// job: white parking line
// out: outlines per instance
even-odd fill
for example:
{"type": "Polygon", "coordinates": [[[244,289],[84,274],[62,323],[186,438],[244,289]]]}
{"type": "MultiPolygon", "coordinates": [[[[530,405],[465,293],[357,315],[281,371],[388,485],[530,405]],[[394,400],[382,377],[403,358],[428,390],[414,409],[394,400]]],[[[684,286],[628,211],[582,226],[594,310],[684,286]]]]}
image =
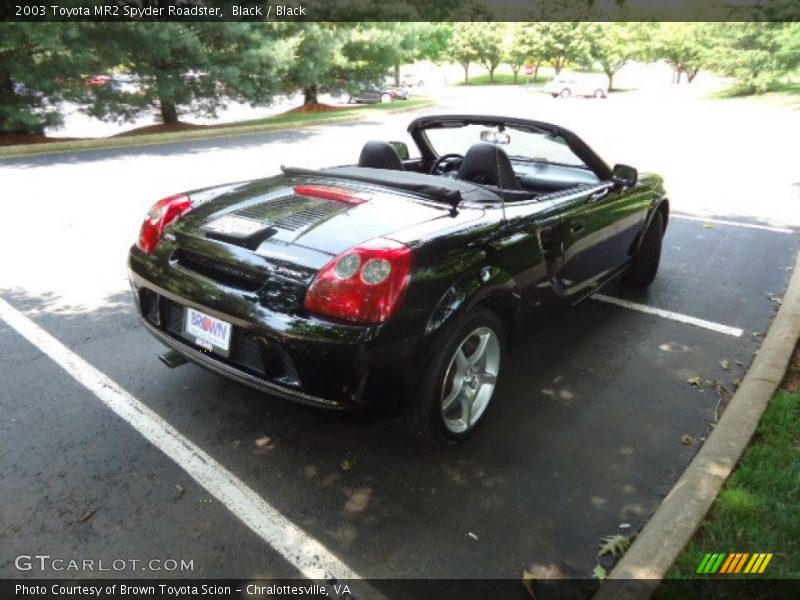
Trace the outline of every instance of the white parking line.
{"type": "Polygon", "coordinates": [[[717,332],[735,337],[741,337],[744,332],[742,329],[725,325],[679,313],[657,308],[642,304],[636,303],[602,294],[594,294],[592,298],[599,301],[644,313],[653,315],[717,332]]]}
{"type": "Polygon", "coordinates": [[[706,218],[701,216],[676,213],[671,212],[670,217],[676,218],[723,225],[762,230],[781,233],[795,233],[794,229],[783,227],[763,225],[747,223],[742,222],[711,218],[706,218]]]}
{"type": "Polygon", "coordinates": [[[313,579],[326,579],[330,577],[347,580],[359,579],[358,575],[313,537],[296,526],[239,479],[145,405],[100,371],[81,358],[0,297],[0,318],[50,358],[79,383],[90,391],[145,438],[175,462],[249,528],[279,553],[306,577],[313,579]]]}

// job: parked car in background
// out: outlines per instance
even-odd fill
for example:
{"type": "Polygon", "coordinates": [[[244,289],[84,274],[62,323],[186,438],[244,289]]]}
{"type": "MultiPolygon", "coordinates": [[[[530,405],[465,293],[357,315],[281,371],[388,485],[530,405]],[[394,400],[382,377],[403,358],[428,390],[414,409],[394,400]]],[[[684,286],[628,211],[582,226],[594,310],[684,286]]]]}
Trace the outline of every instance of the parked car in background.
{"type": "Polygon", "coordinates": [[[405,73],[402,77],[401,81],[401,85],[407,87],[411,87],[413,86],[420,87],[424,86],[424,81],[412,73],[405,73]]]}
{"type": "Polygon", "coordinates": [[[386,103],[398,100],[406,100],[409,96],[408,89],[404,87],[391,86],[387,85],[381,86],[367,84],[356,87],[352,92],[345,92],[340,97],[341,102],[346,104],[351,103],[386,103]]]}
{"type": "Polygon", "coordinates": [[[606,77],[602,75],[575,73],[563,73],[557,75],[544,86],[544,91],[550,94],[554,97],[567,98],[571,96],[579,96],[601,98],[606,98],[609,92],[608,82],[606,77]]]}
{"type": "Polygon", "coordinates": [[[91,87],[104,87],[110,83],[112,79],[110,75],[106,74],[96,74],[88,79],[87,84],[91,87]]]}

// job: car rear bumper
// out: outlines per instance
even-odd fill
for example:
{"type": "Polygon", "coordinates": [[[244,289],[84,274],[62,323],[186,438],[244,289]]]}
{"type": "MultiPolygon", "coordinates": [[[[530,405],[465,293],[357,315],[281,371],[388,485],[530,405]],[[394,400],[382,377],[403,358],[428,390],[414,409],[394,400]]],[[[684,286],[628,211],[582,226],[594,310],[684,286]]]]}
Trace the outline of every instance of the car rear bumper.
{"type": "Polygon", "coordinates": [[[368,409],[376,412],[398,414],[411,396],[423,361],[416,360],[421,346],[420,337],[412,335],[399,339],[386,339],[378,327],[339,323],[313,317],[276,313],[265,308],[254,294],[232,289],[170,268],[134,249],[129,258],[129,276],[136,303],[148,331],[163,343],[197,364],[256,389],[285,399],[329,409],[368,409]],[[205,350],[183,332],[185,308],[190,307],[232,324],[231,348],[227,356],[205,350]]]}

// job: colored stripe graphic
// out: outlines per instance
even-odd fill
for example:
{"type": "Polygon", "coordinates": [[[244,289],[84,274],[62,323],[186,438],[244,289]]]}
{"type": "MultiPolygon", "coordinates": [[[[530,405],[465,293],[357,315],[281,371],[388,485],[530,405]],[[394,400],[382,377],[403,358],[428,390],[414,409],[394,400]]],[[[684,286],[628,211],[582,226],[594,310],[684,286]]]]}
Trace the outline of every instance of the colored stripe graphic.
{"type": "Polygon", "coordinates": [[[768,553],[765,558],[758,571],[759,574],[763,573],[773,556],[773,553],[768,553]]]}
{"type": "Polygon", "coordinates": [[[731,571],[738,574],[740,572],[744,565],[747,559],[750,555],[749,553],[744,553],[741,558],[738,562],[736,566],[735,571],[731,571]]]}
{"type": "Polygon", "coordinates": [[[699,574],[759,574],[763,573],[774,555],[773,553],[706,553],[703,558],[696,571],[699,574]]]}
{"type": "Polygon", "coordinates": [[[711,566],[708,572],[714,574],[712,573],[717,573],[726,555],[725,553],[722,553],[715,555],[717,557],[715,561],[711,566]]]}
{"type": "Polygon", "coordinates": [[[722,566],[721,570],[719,571],[722,573],[726,573],[728,569],[735,557],[735,555],[731,553],[727,555],[727,558],[722,566]]]}
{"type": "Polygon", "coordinates": [[[706,572],[704,570],[711,556],[711,554],[710,553],[706,553],[703,559],[698,567],[696,571],[696,573],[702,573],[706,572]]]}

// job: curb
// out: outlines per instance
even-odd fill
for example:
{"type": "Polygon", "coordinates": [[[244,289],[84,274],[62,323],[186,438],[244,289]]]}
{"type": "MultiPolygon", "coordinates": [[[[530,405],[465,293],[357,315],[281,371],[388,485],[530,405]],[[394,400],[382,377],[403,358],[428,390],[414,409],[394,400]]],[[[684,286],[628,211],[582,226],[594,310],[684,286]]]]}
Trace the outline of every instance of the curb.
{"type": "Polygon", "coordinates": [[[592,600],[646,600],[654,593],[667,571],[700,525],[724,483],[746,448],[769,402],[782,380],[800,333],[800,254],[798,254],[790,281],[781,306],[751,366],[718,422],[699,451],[620,561],[613,569],[592,600]]]}
{"type": "MultiPolygon", "coordinates": [[[[343,124],[361,121],[376,113],[385,114],[396,114],[421,110],[433,106],[437,103],[432,100],[428,103],[377,111],[368,109],[362,114],[326,118],[318,121],[300,121],[293,123],[222,127],[208,130],[203,129],[125,137],[105,138],[0,147],[0,159],[13,158],[98,150],[129,148],[144,146],[161,145],[186,141],[196,141],[252,135],[268,132],[294,130],[330,124],[343,124]]],[[[356,108],[351,110],[364,110],[356,108]]]]}

